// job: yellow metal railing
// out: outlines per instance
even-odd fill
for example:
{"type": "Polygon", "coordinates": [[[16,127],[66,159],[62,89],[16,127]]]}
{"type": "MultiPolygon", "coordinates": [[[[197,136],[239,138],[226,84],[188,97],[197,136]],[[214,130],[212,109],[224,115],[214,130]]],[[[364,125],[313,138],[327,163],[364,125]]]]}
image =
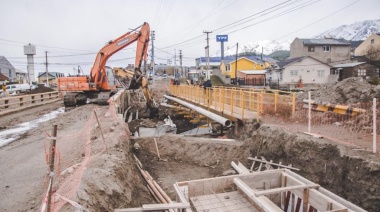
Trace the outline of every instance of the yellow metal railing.
{"type": "Polygon", "coordinates": [[[287,115],[295,113],[296,98],[296,94],[291,92],[287,92],[275,90],[268,90],[247,88],[223,87],[204,88],[199,86],[189,85],[170,85],[170,93],[175,96],[191,101],[209,108],[217,110],[226,114],[239,114],[243,120],[247,111],[253,111],[262,114],[282,114],[287,115]]]}

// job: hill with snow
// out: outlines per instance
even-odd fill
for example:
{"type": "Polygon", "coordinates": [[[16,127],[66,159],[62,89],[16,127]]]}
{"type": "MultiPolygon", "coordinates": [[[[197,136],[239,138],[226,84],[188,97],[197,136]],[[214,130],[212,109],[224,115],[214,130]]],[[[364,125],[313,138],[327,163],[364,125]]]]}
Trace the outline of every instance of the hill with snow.
{"type": "Polygon", "coordinates": [[[368,20],[352,23],[354,24],[346,25],[342,25],[338,27],[328,30],[314,37],[317,38],[331,38],[351,40],[356,41],[360,40],[364,40],[371,34],[376,32],[380,32],[380,19],[376,20],[368,20]]]}

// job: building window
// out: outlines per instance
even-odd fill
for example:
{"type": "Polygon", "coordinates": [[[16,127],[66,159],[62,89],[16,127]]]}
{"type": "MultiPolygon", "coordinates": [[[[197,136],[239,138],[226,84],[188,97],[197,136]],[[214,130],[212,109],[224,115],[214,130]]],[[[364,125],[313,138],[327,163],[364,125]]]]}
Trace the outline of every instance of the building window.
{"type": "Polygon", "coordinates": [[[374,39],[371,39],[371,44],[374,44],[374,39]]]}
{"type": "Polygon", "coordinates": [[[330,52],[331,50],[330,46],[323,46],[323,51],[326,52],[330,52]]]}
{"type": "Polygon", "coordinates": [[[366,69],[358,69],[358,76],[366,76],[366,69]]]}
{"type": "Polygon", "coordinates": [[[317,70],[317,76],[320,77],[324,77],[324,70],[317,70]]]}
{"type": "Polygon", "coordinates": [[[297,76],[298,75],[298,71],[296,70],[290,70],[290,75],[293,76],[297,76]]]}
{"type": "Polygon", "coordinates": [[[261,63],[261,67],[265,67],[262,65],[261,63]]]}
{"type": "Polygon", "coordinates": [[[309,46],[308,48],[308,52],[314,52],[315,51],[315,47],[313,46],[309,46]]]}
{"type": "Polygon", "coordinates": [[[226,65],[226,71],[230,71],[230,65],[226,65]]]}
{"type": "Polygon", "coordinates": [[[12,72],[10,68],[9,70],[9,78],[13,77],[12,76],[12,72]]]}
{"type": "Polygon", "coordinates": [[[331,58],[327,58],[326,61],[326,63],[331,63],[331,61],[332,63],[331,58]]]}
{"type": "Polygon", "coordinates": [[[279,79],[282,80],[283,78],[283,72],[281,71],[279,75],[279,79]]]}

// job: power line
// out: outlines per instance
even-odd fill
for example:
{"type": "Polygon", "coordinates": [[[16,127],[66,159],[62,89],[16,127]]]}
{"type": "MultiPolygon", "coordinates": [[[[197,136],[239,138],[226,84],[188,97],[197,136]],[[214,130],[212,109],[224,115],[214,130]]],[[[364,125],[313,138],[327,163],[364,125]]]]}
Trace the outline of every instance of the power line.
{"type": "MultiPolygon", "coordinates": [[[[288,14],[292,12],[303,8],[312,4],[314,4],[322,0],[313,1],[315,0],[311,0],[307,2],[311,2],[311,3],[304,5],[297,5],[294,7],[287,10],[283,11],[280,13],[274,15],[258,22],[256,22],[252,24],[245,26],[236,30],[226,33],[227,34],[231,34],[239,31],[253,26],[259,24],[263,23],[267,21],[269,21],[278,17],[288,14]]],[[[264,15],[271,13],[269,12],[265,14],[264,15]]],[[[264,16],[262,15],[263,16],[258,16],[260,17],[264,16]]],[[[246,23],[245,21],[244,23],[246,23]]]]}
{"type": "MultiPolygon", "coordinates": [[[[259,12],[244,18],[240,19],[239,20],[221,27],[218,28],[212,31],[217,31],[227,27],[238,23],[242,21],[253,17],[257,15],[265,12],[268,11],[273,10],[270,12],[265,14],[268,14],[274,12],[279,9],[271,10],[273,9],[289,2],[293,0],[288,0],[281,3],[268,8],[263,10],[259,12]]],[[[202,37],[203,37],[203,35],[199,35],[199,36],[194,37],[178,43],[164,47],[161,48],[164,49],[169,48],[183,44],[193,40],[198,39],[202,37]]],[[[254,19],[250,19],[251,22],[253,20],[257,18],[255,18],[254,19]]],[[[242,24],[239,24],[234,27],[241,25],[242,24]]],[[[286,5],[289,6],[290,4],[286,5]]]]}
{"type": "Polygon", "coordinates": [[[360,1],[362,0],[358,0],[338,10],[333,12],[326,16],[314,22],[312,22],[312,23],[305,26],[294,31],[285,35],[275,39],[275,41],[281,39],[290,35],[297,32],[302,30],[315,24],[327,18],[332,16],[337,13],[353,5],[354,4],[355,4],[360,1]]]}

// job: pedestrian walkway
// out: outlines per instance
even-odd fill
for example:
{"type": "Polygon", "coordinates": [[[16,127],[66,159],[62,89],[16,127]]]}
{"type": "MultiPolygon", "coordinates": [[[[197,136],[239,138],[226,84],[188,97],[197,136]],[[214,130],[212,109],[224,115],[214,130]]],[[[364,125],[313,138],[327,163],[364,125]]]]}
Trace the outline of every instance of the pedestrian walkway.
{"type": "Polygon", "coordinates": [[[286,112],[291,114],[295,112],[295,93],[271,90],[229,87],[215,87],[206,89],[202,87],[190,85],[173,85],[169,88],[172,95],[190,102],[195,103],[206,108],[220,112],[220,113],[234,117],[240,120],[258,118],[258,115],[262,113],[273,113],[286,112]]]}

